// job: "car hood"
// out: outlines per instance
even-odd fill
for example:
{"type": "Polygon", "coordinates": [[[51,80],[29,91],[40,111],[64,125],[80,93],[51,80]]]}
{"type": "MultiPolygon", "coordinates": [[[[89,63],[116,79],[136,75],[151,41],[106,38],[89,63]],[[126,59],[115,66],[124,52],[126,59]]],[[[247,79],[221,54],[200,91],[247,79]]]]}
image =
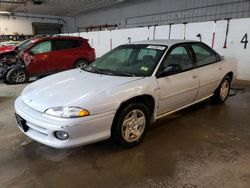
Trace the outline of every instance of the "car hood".
{"type": "Polygon", "coordinates": [[[69,106],[85,107],[81,104],[90,99],[90,98],[94,100],[95,95],[98,96],[104,92],[109,92],[111,88],[123,85],[127,83],[135,81],[143,78],[139,77],[126,77],[103,75],[87,72],[79,69],[75,69],[73,70],[67,71],[53,75],[37,81],[31,84],[24,89],[21,96],[24,103],[34,109],[38,111],[43,112],[52,107],[69,106]]]}
{"type": "Polygon", "coordinates": [[[16,47],[17,46],[3,46],[1,47],[0,48],[0,54],[1,54],[14,51],[16,47]]]}

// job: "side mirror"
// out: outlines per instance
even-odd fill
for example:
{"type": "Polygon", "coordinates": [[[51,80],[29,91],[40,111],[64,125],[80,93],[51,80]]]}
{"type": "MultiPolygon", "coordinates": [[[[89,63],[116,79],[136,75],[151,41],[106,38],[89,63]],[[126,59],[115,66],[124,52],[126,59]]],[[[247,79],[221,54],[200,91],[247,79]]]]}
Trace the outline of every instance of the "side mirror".
{"type": "Polygon", "coordinates": [[[178,73],[182,71],[182,69],[181,65],[177,64],[169,64],[159,75],[160,77],[172,75],[178,73]]]}

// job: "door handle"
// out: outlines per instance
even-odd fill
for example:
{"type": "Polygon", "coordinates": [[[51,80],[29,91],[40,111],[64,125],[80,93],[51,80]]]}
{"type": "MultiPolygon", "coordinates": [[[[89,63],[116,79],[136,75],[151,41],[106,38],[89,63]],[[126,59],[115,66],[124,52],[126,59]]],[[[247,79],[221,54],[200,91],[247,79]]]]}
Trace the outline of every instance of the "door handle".
{"type": "Polygon", "coordinates": [[[193,75],[193,79],[197,79],[198,77],[198,75],[193,75]]]}

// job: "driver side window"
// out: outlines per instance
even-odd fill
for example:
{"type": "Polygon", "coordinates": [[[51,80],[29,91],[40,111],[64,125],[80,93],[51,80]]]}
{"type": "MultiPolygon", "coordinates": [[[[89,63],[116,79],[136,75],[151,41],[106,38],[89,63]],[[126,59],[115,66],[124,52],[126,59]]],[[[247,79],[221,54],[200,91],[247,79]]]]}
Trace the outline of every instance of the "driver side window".
{"type": "Polygon", "coordinates": [[[181,71],[184,71],[193,67],[193,63],[191,58],[187,50],[184,46],[179,46],[174,48],[173,48],[169,54],[167,56],[164,61],[163,65],[163,69],[165,69],[169,66],[174,65],[178,65],[181,69],[181,71]]]}
{"type": "Polygon", "coordinates": [[[193,66],[193,62],[189,53],[188,52],[186,47],[181,45],[178,45],[178,46],[171,49],[170,50],[170,51],[163,61],[163,64],[161,65],[160,72],[164,72],[163,75],[166,76],[179,73],[192,68],[193,66]]]}
{"type": "Polygon", "coordinates": [[[31,53],[35,55],[38,54],[49,52],[51,51],[51,41],[46,41],[42,42],[38,44],[33,47],[32,48],[30,51],[31,53]]]}

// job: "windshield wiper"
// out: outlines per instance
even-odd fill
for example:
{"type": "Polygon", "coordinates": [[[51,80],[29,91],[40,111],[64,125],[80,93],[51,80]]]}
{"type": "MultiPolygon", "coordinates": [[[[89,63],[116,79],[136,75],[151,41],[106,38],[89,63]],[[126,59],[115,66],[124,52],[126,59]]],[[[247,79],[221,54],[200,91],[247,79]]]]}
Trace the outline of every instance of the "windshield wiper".
{"type": "Polygon", "coordinates": [[[131,73],[125,72],[118,72],[116,73],[122,76],[126,76],[135,77],[135,75],[131,73]]]}
{"type": "Polygon", "coordinates": [[[125,72],[121,72],[110,69],[99,69],[103,72],[101,73],[105,73],[110,75],[113,74],[111,75],[122,76],[128,76],[133,77],[136,75],[129,73],[125,72]]]}
{"type": "Polygon", "coordinates": [[[111,75],[109,74],[114,75],[116,74],[116,71],[109,69],[98,69],[103,73],[105,73],[111,75]]]}
{"type": "Polygon", "coordinates": [[[110,69],[100,69],[93,67],[92,67],[89,69],[85,67],[80,69],[90,72],[94,72],[100,74],[114,75],[121,76],[126,76],[135,77],[135,75],[130,73],[124,72],[118,72],[114,70],[110,69]]]}
{"type": "Polygon", "coordinates": [[[96,68],[92,67],[89,69],[85,68],[87,67],[82,67],[81,70],[88,71],[88,72],[92,72],[93,74],[93,72],[99,74],[103,74],[102,71],[96,68]]]}

